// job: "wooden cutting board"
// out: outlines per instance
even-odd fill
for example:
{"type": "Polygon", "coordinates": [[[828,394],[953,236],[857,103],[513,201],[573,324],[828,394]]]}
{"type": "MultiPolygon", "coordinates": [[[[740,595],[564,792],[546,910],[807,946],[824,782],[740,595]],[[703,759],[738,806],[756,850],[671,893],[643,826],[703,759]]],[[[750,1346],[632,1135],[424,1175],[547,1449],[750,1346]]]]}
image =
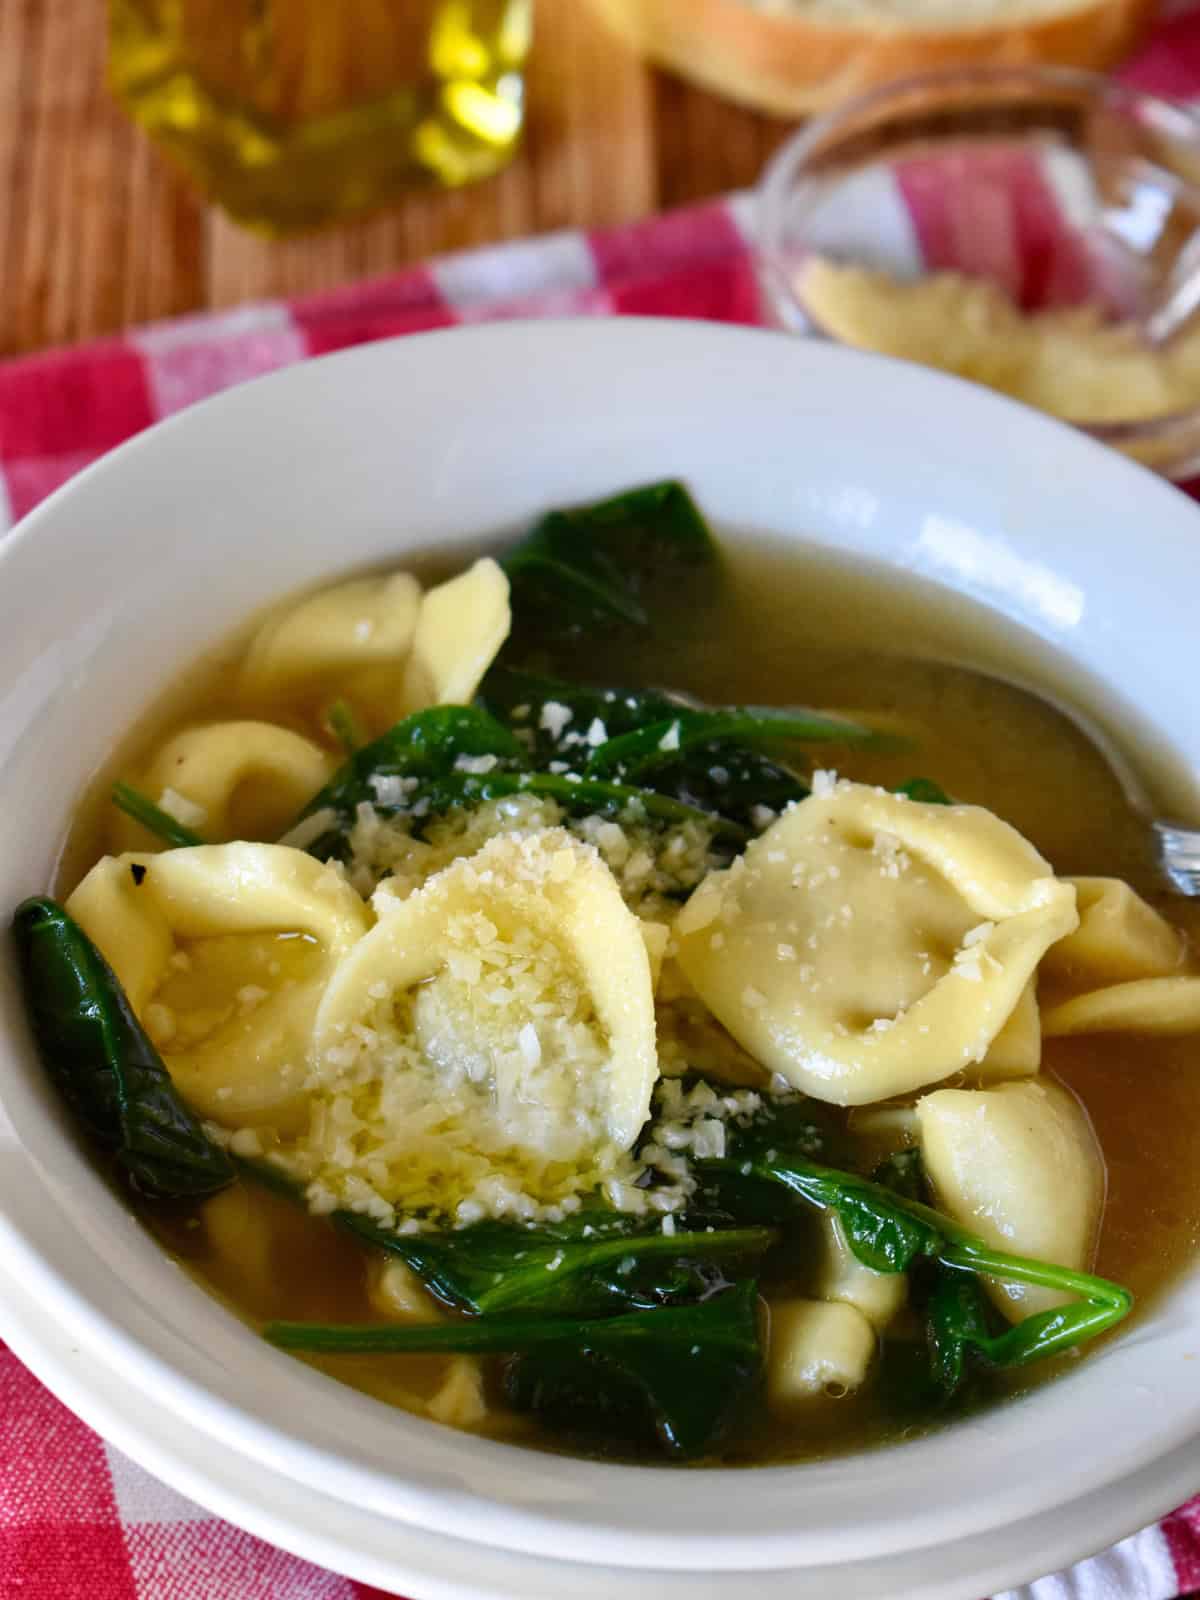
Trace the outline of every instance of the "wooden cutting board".
{"type": "Polygon", "coordinates": [[[531,114],[525,148],[511,168],[492,182],[455,193],[415,193],[387,215],[283,244],[260,240],[206,206],[110,100],[104,84],[105,8],[100,0],[0,0],[0,356],[108,333],[127,325],[264,296],[293,295],[388,271],[431,254],[568,226],[602,226],[752,183],[787,127],[734,107],[643,66],[576,0],[540,0],[530,83],[531,114]]]}

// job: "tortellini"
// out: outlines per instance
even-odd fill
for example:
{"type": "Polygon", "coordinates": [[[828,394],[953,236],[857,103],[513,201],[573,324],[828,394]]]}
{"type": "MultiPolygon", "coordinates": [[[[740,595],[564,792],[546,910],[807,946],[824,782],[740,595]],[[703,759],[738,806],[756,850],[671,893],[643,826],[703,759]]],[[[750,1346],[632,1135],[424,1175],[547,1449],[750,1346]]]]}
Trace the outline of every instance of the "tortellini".
{"type": "Polygon", "coordinates": [[[467,704],[472,700],[482,678],[508,636],[511,626],[508,580],[498,563],[489,557],[476,561],[466,572],[428,592],[422,600],[404,679],[405,710],[413,712],[438,704],[467,704]]]}
{"type": "Polygon", "coordinates": [[[847,1304],[857,1309],[876,1330],[883,1331],[904,1305],[907,1293],[906,1274],[878,1272],[864,1265],[853,1252],[837,1214],[829,1210],[821,1215],[820,1225],[823,1236],[824,1254],[816,1285],[817,1292],[823,1300],[847,1304]]]}
{"type": "Polygon", "coordinates": [[[839,1396],[862,1385],[878,1347],[875,1329],[859,1309],[848,1303],[807,1300],[788,1300],[770,1305],[770,1338],[767,1365],[767,1397],[772,1409],[785,1410],[820,1396],[839,1396]]]}
{"type": "Polygon", "coordinates": [[[1044,1013],[1043,1028],[1047,1036],[1113,1032],[1171,1035],[1200,1031],[1200,978],[1181,973],[1186,951],[1181,935],[1120,879],[1076,878],[1081,921],[1078,931],[1049,950],[1042,969],[1058,995],[1044,1013]],[[1068,995],[1071,988],[1085,992],[1068,995]]]}
{"type": "MultiPolygon", "coordinates": [[[[593,849],[559,828],[495,838],[474,855],[451,864],[403,901],[386,898],[380,922],[335,971],[319,1008],[315,1044],[320,1084],[327,1095],[352,1105],[355,1123],[380,1145],[372,1182],[393,1203],[468,1207],[457,1215],[467,1221],[482,1193],[493,1210],[521,1191],[546,1201],[596,1179],[633,1142],[648,1116],[657,1063],[650,965],[639,922],[624,905],[616,882],[593,849]]],[[[336,1139],[326,1150],[321,1182],[337,1185],[336,1139]]]]}
{"type": "Polygon", "coordinates": [[[172,1076],[188,1103],[200,1114],[233,1128],[294,1125],[306,1115],[306,1084],[315,1011],[331,972],[369,928],[368,910],[336,869],[288,847],[248,843],[175,849],[158,855],[103,857],[69,898],[67,908],[112,966],[135,1011],[158,1043],[172,1076]]]}
{"type": "MultiPolygon", "coordinates": [[[[214,843],[236,838],[277,840],[326,782],[334,769],[333,758],[310,740],[281,726],[247,719],[186,728],[160,746],[137,785],[151,800],[214,843]]],[[[158,845],[140,825],[118,812],[115,824],[118,849],[141,849],[158,845]]]]}
{"type": "Polygon", "coordinates": [[[980,807],[922,804],[862,784],[825,785],[770,826],[727,871],[709,875],[682,910],[676,924],[679,961],[698,994],[745,1049],[795,1087],[834,1104],[853,1106],[907,1093],[981,1063],[1018,1008],[1029,1007],[1028,986],[1046,949],[1076,928],[1075,893],[1016,831],[980,807]]]}
{"type": "Polygon", "coordinates": [[[413,1324],[429,1324],[444,1320],[436,1303],[416,1272],[404,1262],[394,1257],[379,1255],[372,1257],[368,1265],[368,1295],[374,1309],[386,1319],[413,1324]]]}
{"type": "Polygon", "coordinates": [[[485,1420],[488,1410],[485,1396],[483,1368],[477,1357],[457,1356],[449,1363],[445,1379],[435,1394],[425,1405],[424,1409],[429,1417],[446,1425],[461,1428],[475,1427],[485,1420]]]}
{"type": "Polygon", "coordinates": [[[247,699],[272,700],[289,693],[323,691],[343,697],[390,701],[393,721],[398,714],[397,684],[414,639],[421,603],[421,584],[408,573],[354,579],[320,591],[273,614],[257,629],[244,659],[240,686],[247,699]]]}
{"type": "MultiPolygon", "coordinates": [[[[1104,1198],[1105,1168],[1090,1122],[1074,1098],[1059,1085],[1040,1080],[1005,1084],[985,1090],[939,1090],[921,1098],[917,1105],[922,1155],[939,1204],[958,1221],[999,1250],[1085,1271],[1090,1262],[1104,1198]]],[[[988,1282],[989,1291],[1002,1312],[1013,1322],[1066,1302],[1071,1297],[1037,1286],[988,1282]]]]}
{"type": "Polygon", "coordinates": [[[1125,882],[1114,878],[1078,877],[1069,880],[1076,888],[1079,925],[1075,932],[1053,945],[1047,953],[1042,970],[1047,977],[1076,989],[1172,975],[1181,967],[1185,954],[1182,936],[1125,882]]]}
{"type": "Polygon", "coordinates": [[[271,1305],[278,1275],[275,1259],[275,1238],[270,1219],[244,1185],[234,1185],[205,1200],[201,1212],[201,1224],[209,1251],[221,1261],[226,1283],[232,1278],[241,1294],[258,1311],[268,1311],[271,1305]]]}
{"type": "Polygon", "coordinates": [[[1035,1075],[1040,1070],[1043,1033],[1035,980],[1031,979],[1003,1027],[993,1040],[984,1058],[971,1072],[974,1081],[983,1082],[1035,1075]]]}
{"type": "Polygon", "coordinates": [[[412,713],[439,704],[468,704],[512,627],[508,579],[493,558],[482,558],[461,574],[423,594],[417,579],[406,573],[356,579],[322,590],[266,619],[254,636],[241,666],[239,688],[247,704],[304,698],[312,709],[327,712],[333,699],[345,699],[377,731],[412,713]]]}
{"type": "MultiPolygon", "coordinates": [[[[444,1374],[431,1396],[423,1397],[402,1386],[389,1387],[389,1397],[414,1412],[455,1427],[468,1428],[480,1425],[488,1414],[483,1367],[478,1357],[460,1354],[447,1361],[444,1374]]],[[[412,1268],[396,1258],[379,1257],[369,1265],[368,1296],[375,1312],[387,1320],[414,1326],[444,1322],[443,1314],[412,1268]]]]}
{"type": "Polygon", "coordinates": [[[1200,977],[1177,976],[1120,983],[1069,999],[1047,1009],[1043,1019],[1043,1030],[1048,1037],[1096,1033],[1122,1033],[1180,1035],[1200,1032],[1200,977]]]}

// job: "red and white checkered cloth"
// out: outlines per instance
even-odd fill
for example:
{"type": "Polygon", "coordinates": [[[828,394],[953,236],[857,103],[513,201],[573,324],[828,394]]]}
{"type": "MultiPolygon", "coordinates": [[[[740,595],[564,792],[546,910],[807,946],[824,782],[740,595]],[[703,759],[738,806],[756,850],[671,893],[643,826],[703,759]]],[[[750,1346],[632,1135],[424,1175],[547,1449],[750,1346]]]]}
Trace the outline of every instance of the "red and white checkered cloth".
{"type": "MultiPolygon", "coordinates": [[[[754,325],[761,317],[748,240],[746,199],[735,197],[605,233],[570,232],[450,257],[393,277],[287,303],[265,302],[134,330],[123,337],[0,364],[0,532],[82,467],[142,428],[228,386],[294,362],[369,340],[489,319],[556,315],[672,315],[754,325]]],[[[77,1420],[0,1344],[0,1600],[362,1600],[381,1591],[318,1569],[226,1524],[157,1482],[77,1420]]],[[[1072,297],[1070,252],[1064,253],[1052,174],[1006,165],[981,187],[977,168],[970,191],[955,190],[942,171],[934,185],[915,163],[892,192],[880,195],[880,227],[900,225],[908,247],[935,264],[964,265],[963,251],[980,248],[990,271],[1008,261],[1007,285],[1025,304],[1072,297]]],[[[1200,1496],[1169,1517],[1080,1566],[1013,1593],[1029,1600],[1169,1600],[1200,1585],[1200,1496]]],[[[1148,48],[1122,75],[1140,88],[1200,100],[1200,17],[1194,0],[1172,5],[1148,48]]]]}

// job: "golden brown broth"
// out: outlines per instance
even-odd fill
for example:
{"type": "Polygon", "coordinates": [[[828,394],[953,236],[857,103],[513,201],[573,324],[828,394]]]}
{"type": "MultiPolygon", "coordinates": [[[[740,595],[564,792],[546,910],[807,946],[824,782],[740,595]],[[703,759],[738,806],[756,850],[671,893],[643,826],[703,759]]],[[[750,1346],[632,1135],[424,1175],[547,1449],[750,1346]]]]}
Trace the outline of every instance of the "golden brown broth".
{"type": "MultiPolygon", "coordinates": [[[[588,676],[593,682],[668,685],[715,703],[805,703],[899,724],[918,741],[916,753],[820,752],[845,775],[892,785],[918,775],[933,778],[959,799],[987,805],[1033,841],[1059,872],[1125,876],[1191,937],[1200,929],[1200,911],[1156,892],[1147,825],[1096,743],[1058,708],[998,674],[1059,686],[1052,670],[970,604],[856,565],[749,542],[734,545],[720,594],[697,610],[657,606],[663,624],[645,638],[589,646],[588,676]],[[987,675],[962,664],[974,658],[991,669],[987,675]]],[[[1108,1201],[1095,1269],[1132,1287],[1142,1310],[1194,1256],[1200,1232],[1200,1185],[1192,1155],[1200,1111],[1197,1039],[1115,1038],[1047,1040],[1043,1067],[1070,1085],[1092,1118],[1108,1164],[1108,1201]]],[[[274,1195],[241,1186],[215,1203],[244,1213],[243,1248],[231,1253],[205,1223],[205,1206],[192,1215],[146,1217],[151,1228],[200,1280],[247,1319],[378,1320],[367,1293],[367,1255],[354,1241],[274,1195]]],[[[231,715],[268,716],[333,745],[315,704],[246,705],[234,684],[237,642],[225,645],[169,693],[122,748],[84,801],[61,863],[60,889],[69,889],[109,844],[112,819],[106,792],[115,773],[134,777],[157,741],[183,724],[231,715]]],[[[769,1419],[757,1425],[721,1458],[729,1464],[796,1459],[882,1443],[923,1430],[929,1422],[888,1409],[877,1387],[813,1404],[794,1420],[769,1419]]],[[[445,1377],[447,1361],[430,1357],[325,1357],[311,1364],[391,1403],[419,1407],[445,1377]]],[[[562,1445],[496,1406],[481,1431],[554,1449],[562,1445]]],[[[1172,810],[1162,773],[1140,750],[1138,764],[1152,802],[1172,810]]],[[[1024,1391],[1051,1373],[1047,1368],[997,1385],[997,1396],[1024,1391]]],[[[557,663],[565,677],[578,671],[569,654],[557,663]]],[[[424,577],[445,575],[439,562],[421,569],[424,577]]]]}

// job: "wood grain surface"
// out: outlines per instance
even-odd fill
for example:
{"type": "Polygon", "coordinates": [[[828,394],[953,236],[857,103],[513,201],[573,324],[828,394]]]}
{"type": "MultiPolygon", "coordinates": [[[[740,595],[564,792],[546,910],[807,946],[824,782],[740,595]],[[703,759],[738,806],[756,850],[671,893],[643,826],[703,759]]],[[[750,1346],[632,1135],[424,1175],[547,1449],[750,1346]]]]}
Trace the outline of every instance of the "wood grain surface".
{"type": "Polygon", "coordinates": [[[733,107],[645,66],[605,32],[580,0],[538,0],[537,37],[530,75],[530,120],[524,149],[509,170],[491,182],[454,193],[415,192],[394,210],[359,223],[287,242],[269,242],[246,232],[206,205],[111,101],[104,82],[105,8],[101,0],[0,0],[0,356],[108,333],[130,324],[262,296],[291,295],[389,271],[430,254],[567,226],[604,226],[752,182],[787,126],[733,107]]]}

